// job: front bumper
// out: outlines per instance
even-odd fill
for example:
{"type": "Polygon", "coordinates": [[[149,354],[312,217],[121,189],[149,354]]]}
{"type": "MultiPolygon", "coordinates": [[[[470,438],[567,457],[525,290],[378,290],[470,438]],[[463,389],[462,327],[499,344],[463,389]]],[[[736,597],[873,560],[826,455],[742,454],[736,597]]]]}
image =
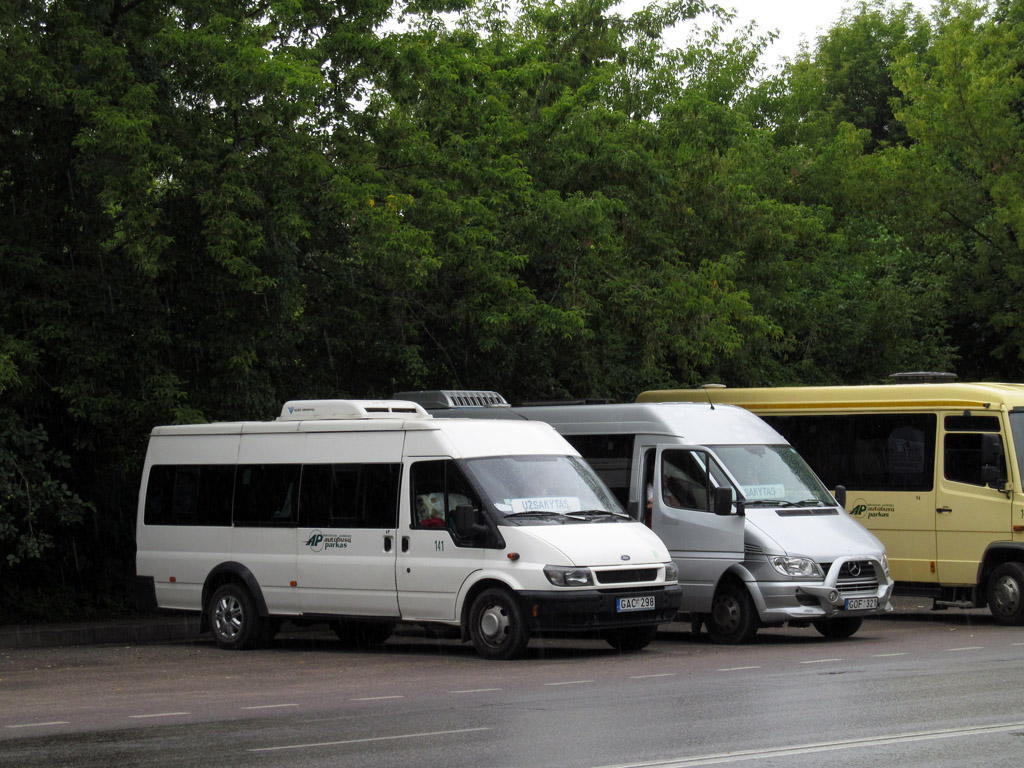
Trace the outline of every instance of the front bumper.
{"type": "Polygon", "coordinates": [[[658,625],[673,621],[682,603],[682,588],[676,585],[662,587],[615,590],[588,590],[559,592],[549,591],[527,591],[516,593],[529,623],[531,632],[535,634],[584,631],[658,625]],[[616,610],[617,600],[621,598],[653,596],[655,604],[653,609],[620,612],[616,610]]]}
{"type": "Polygon", "coordinates": [[[768,625],[796,621],[810,621],[848,616],[870,616],[892,611],[891,599],[894,585],[893,580],[885,575],[882,564],[873,558],[852,557],[840,559],[831,564],[824,580],[814,581],[756,580],[748,585],[757,607],[762,624],[768,625]],[[877,598],[877,608],[847,609],[847,600],[856,601],[865,598],[877,598]],[[851,566],[859,566],[858,575],[869,568],[873,570],[873,577],[850,577],[851,566]]]}

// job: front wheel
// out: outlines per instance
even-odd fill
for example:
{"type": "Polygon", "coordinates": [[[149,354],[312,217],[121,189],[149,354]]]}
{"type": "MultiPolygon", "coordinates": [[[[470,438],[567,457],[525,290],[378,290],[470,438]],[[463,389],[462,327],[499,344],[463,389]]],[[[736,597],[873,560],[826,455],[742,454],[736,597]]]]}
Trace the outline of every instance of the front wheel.
{"type": "Polygon", "coordinates": [[[817,620],[813,622],[813,626],[822,636],[828,639],[845,639],[851,637],[859,630],[863,622],[863,617],[841,617],[839,618],[817,620]]]}
{"type": "Polygon", "coordinates": [[[1010,625],[1014,626],[1024,624],[1024,565],[1016,562],[1008,562],[1000,565],[994,570],[990,579],[988,589],[988,605],[996,622],[1002,625],[1010,625]]]}
{"type": "Polygon", "coordinates": [[[706,618],[708,632],[713,642],[721,644],[744,644],[753,640],[760,625],[760,621],[756,607],[747,589],[742,583],[729,581],[721,585],[713,598],[712,611],[706,618]]]}
{"type": "Polygon", "coordinates": [[[500,588],[491,588],[483,591],[473,601],[469,616],[469,632],[474,646],[481,657],[493,660],[505,660],[519,657],[524,653],[529,641],[529,631],[522,611],[517,600],[508,590],[500,588]]]}
{"type": "Polygon", "coordinates": [[[213,593],[208,606],[211,627],[216,643],[221,649],[232,650],[247,650],[262,645],[268,644],[271,636],[270,624],[259,615],[255,600],[246,588],[238,584],[229,583],[220,587],[213,593]]]}
{"type": "Polygon", "coordinates": [[[658,629],[657,625],[645,627],[635,627],[613,630],[605,634],[604,638],[613,649],[622,652],[632,652],[641,650],[646,647],[655,639],[658,629]]]}

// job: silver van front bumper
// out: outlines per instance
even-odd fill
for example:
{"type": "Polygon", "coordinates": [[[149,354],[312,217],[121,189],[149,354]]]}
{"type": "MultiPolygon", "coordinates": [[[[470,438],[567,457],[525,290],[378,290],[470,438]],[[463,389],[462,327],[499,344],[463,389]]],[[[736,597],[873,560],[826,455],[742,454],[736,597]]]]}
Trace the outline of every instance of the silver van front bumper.
{"type": "MultiPolygon", "coordinates": [[[[887,575],[881,562],[873,557],[850,556],[838,559],[830,564],[821,564],[826,571],[826,577],[820,581],[801,581],[772,578],[756,579],[746,583],[757,607],[762,625],[780,624],[791,621],[809,621],[847,616],[869,616],[893,611],[890,601],[894,585],[893,580],[887,575]]],[[[752,573],[765,574],[772,568],[766,563],[762,566],[750,569],[752,573]]]]}

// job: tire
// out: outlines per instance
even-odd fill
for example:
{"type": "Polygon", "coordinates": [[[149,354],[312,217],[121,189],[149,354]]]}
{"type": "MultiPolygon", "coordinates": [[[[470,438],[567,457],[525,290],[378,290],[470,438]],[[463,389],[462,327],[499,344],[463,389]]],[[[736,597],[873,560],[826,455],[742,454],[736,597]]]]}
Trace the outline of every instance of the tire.
{"type": "Polygon", "coordinates": [[[708,633],[714,643],[731,645],[748,643],[753,640],[760,626],[760,621],[755,605],[746,588],[742,583],[730,581],[722,584],[717,591],[713,599],[712,612],[705,617],[708,633]]]}
{"type": "Polygon", "coordinates": [[[218,647],[227,650],[247,650],[268,644],[272,634],[269,621],[259,616],[255,600],[245,587],[234,583],[228,583],[217,589],[211,597],[208,608],[211,630],[218,647]]]}
{"type": "Polygon", "coordinates": [[[605,634],[604,638],[612,648],[620,652],[632,652],[639,651],[646,647],[655,639],[658,629],[658,625],[652,626],[626,628],[615,630],[605,634]]]}
{"type": "Polygon", "coordinates": [[[988,583],[987,600],[989,608],[996,622],[1002,625],[1015,626],[1024,624],[1024,565],[1016,562],[1008,562],[1000,565],[994,569],[988,583]]]}
{"type": "Polygon", "coordinates": [[[332,623],[331,626],[344,647],[366,649],[383,643],[391,637],[394,631],[394,624],[390,622],[368,622],[339,620],[332,623]]]}
{"type": "Polygon", "coordinates": [[[850,616],[824,620],[817,620],[813,622],[814,628],[824,637],[831,640],[835,640],[846,639],[854,635],[861,627],[863,623],[863,617],[851,617],[850,616]]]}
{"type": "Polygon", "coordinates": [[[491,588],[483,591],[473,601],[469,615],[469,633],[476,650],[481,657],[491,660],[505,660],[517,658],[524,653],[529,641],[529,630],[518,602],[508,590],[501,588],[491,588]]]}

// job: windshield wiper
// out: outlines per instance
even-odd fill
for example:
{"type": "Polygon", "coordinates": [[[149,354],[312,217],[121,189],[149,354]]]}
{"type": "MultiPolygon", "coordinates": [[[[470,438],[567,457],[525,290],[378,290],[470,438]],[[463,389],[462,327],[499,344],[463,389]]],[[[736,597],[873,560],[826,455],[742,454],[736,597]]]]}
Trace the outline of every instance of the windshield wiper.
{"type": "Polygon", "coordinates": [[[584,515],[605,516],[623,519],[631,519],[629,516],[623,513],[608,510],[598,509],[593,510],[583,510],[574,514],[584,515]]]}
{"type": "Polygon", "coordinates": [[[563,519],[585,520],[585,518],[575,516],[574,514],[562,513],[549,510],[528,510],[524,511],[505,513],[505,518],[514,517],[530,516],[547,517],[553,517],[563,519]]]}

